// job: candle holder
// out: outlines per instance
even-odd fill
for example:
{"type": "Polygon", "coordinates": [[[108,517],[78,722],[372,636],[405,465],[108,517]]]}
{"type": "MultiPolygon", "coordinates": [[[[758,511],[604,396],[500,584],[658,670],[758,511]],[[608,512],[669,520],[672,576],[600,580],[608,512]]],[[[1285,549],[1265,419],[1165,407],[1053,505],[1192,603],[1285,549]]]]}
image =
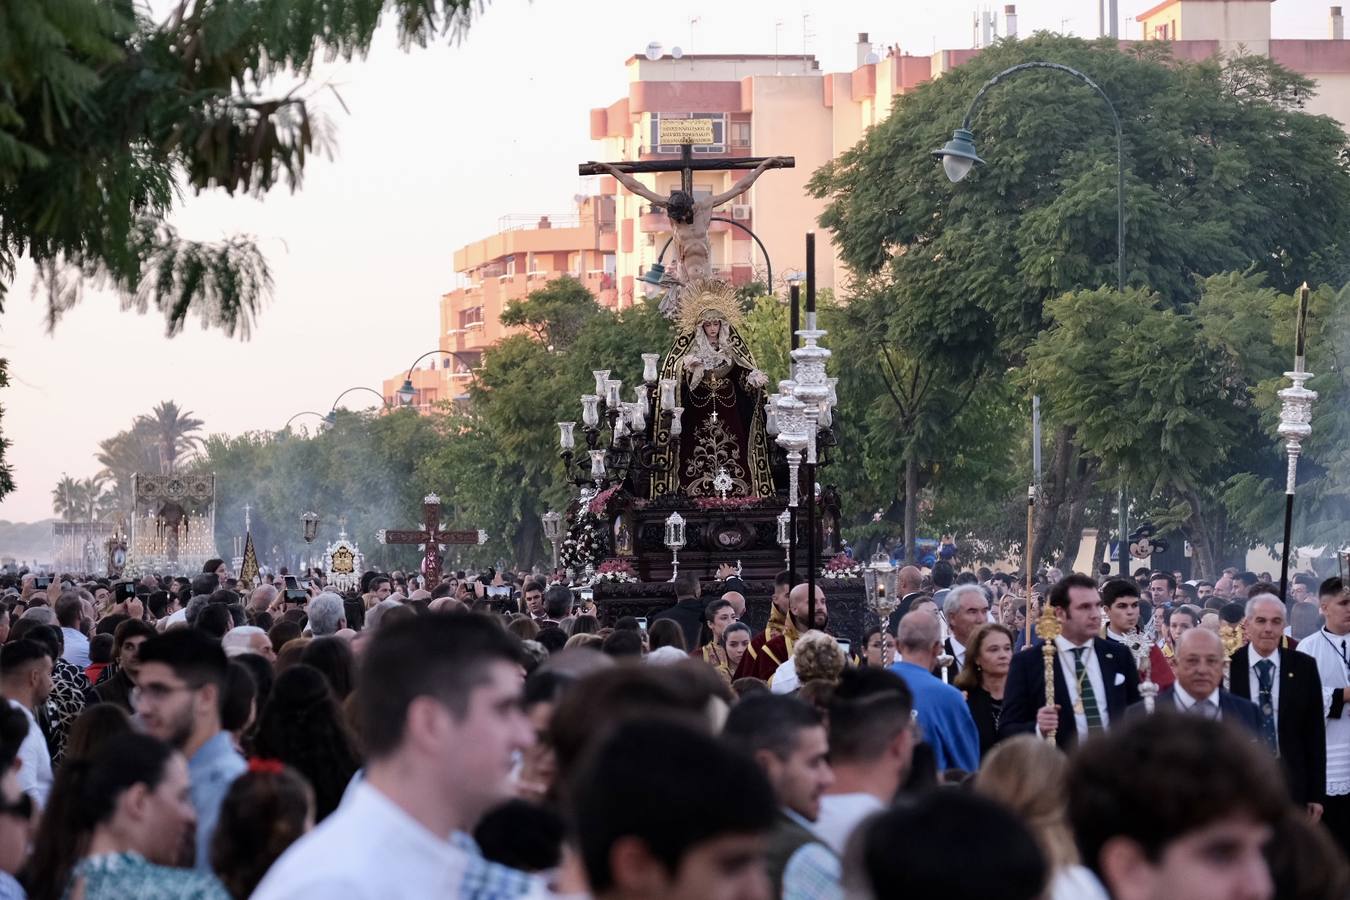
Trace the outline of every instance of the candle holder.
{"type": "Polygon", "coordinates": [[[783,393],[778,402],[779,418],[779,432],[775,439],[778,445],[787,451],[787,458],[789,469],[789,480],[788,503],[789,507],[796,507],[798,503],[800,465],[802,461],[802,451],[806,449],[809,441],[804,403],[793,395],[791,382],[780,382],[780,387],[789,386],[783,393]]]}
{"type": "Polygon", "coordinates": [[[677,383],[675,379],[671,378],[665,378],[660,380],[659,386],[660,394],[660,406],[662,410],[668,411],[673,409],[676,404],[676,391],[677,383]]]}
{"type": "Polygon", "coordinates": [[[654,353],[645,353],[640,355],[643,362],[643,381],[649,385],[657,381],[658,377],[658,363],[661,355],[654,353]]]}
{"type": "Polygon", "coordinates": [[[574,436],[574,429],[576,422],[557,422],[560,433],[559,442],[560,449],[564,451],[569,451],[573,449],[575,445],[574,436]]]}
{"type": "Polygon", "coordinates": [[[670,429],[669,433],[672,438],[679,437],[682,433],[682,415],[685,408],[677,406],[671,409],[672,416],[670,424],[670,429]]]}
{"type": "Polygon", "coordinates": [[[591,462],[591,466],[590,470],[592,479],[595,483],[598,491],[603,483],[606,473],[606,451],[600,450],[590,450],[589,454],[591,462]]]}
{"type": "Polygon", "coordinates": [[[610,379],[606,381],[605,390],[605,400],[606,406],[612,410],[617,410],[621,403],[621,398],[620,393],[622,385],[622,381],[617,379],[610,379]]]}
{"type": "Polygon", "coordinates": [[[610,370],[593,370],[593,374],[595,381],[595,394],[598,396],[604,396],[606,392],[606,387],[610,374],[610,370]]]}
{"type": "Polygon", "coordinates": [[[559,551],[562,534],[562,515],[555,510],[550,510],[541,516],[545,538],[552,544],[553,569],[556,571],[559,565],[559,551]]]}
{"type": "Polygon", "coordinates": [[[778,416],[778,409],[777,405],[781,395],[777,393],[773,393],[768,395],[765,401],[765,426],[766,434],[770,437],[776,437],[779,431],[778,416]]]}
{"type": "Polygon", "coordinates": [[[600,419],[598,407],[600,399],[598,395],[593,394],[581,395],[582,409],[582,421],[584,426],[589,429],[593,429],[598,427],[600,419]]]}
{"type": "Polygon", "coordinates": [[[665,521],[665,546],[672,551],[672,576],[670,581],[674,582],[678,574],[678,550],[685,546],[686,536],[685,530],[686,526],[685,519],[677,512],[673,512],[665,521]]]}

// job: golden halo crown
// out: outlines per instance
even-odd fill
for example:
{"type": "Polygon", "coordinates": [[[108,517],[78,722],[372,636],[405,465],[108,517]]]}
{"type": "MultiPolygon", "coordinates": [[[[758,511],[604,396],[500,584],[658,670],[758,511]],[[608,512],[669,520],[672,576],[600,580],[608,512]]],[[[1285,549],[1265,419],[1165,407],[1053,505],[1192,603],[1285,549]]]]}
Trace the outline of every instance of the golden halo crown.
{"type": "Polygon", "coordinates": [[[739,330],[744,321],[734,287],[725,281],[715,280],[705,280],[688,286],[682,291],[678,320],[681,333],[692,331],[701,322],[713,319],[720,319],[739,330]]]}

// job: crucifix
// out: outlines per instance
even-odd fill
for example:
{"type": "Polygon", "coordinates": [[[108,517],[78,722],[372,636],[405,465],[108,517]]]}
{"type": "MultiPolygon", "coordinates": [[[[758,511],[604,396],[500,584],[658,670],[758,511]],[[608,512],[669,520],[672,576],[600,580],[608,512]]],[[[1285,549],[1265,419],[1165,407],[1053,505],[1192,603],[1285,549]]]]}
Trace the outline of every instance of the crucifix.
{"type": "Polygon", "coordinates": [[[421,568],[427,582],[427,589],[432,589],[439,583],[442,560],[440,552],[444,545],[481,545],[487,541],[487,533],[482,530],[443,530],[440,526],[440,498],[435,494],[428,494],[423,501],[424,521],[422,530],[396,530],[382,529],[377,532],[376,537],[380,544],[417,544],[424,552],[421,568]]]}
{"type": "Polygon", "coordinates": [[[581,176],[607,174],[667,214],[683,283],[688,285],[708,277],[711,269],[708,233],[714,208],[745,193],[768,168],[794,168],[796,163],[792,157],[725,157],[695,160],[692,156],[693,146],[714,144],[712,119],[660,119],[658,144],[680,144],[681,154],[680,160],[645,160],[616,162],[589,162],[578,165],[581,176]],[[725,170],[753,170],[725,192],[702,198],[694,197],[693,172],[725,170]],[[633,174],[681,172],[681,188],[663,198],[638,181],[633,174]]]}

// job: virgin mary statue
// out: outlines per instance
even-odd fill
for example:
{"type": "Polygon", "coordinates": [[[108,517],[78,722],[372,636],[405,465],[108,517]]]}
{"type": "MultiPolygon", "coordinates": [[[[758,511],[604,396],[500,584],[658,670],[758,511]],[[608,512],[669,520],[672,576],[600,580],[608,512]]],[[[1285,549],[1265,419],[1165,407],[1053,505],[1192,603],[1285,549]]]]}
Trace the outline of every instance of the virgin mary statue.
{"type": "Polygon", "coordinates": [[[677,405],[683,408],[681,435],[672,438],[664,418],[657,419],[657,445],[662,448],[656,455],[657,472],[652,481],[652,497],[679,492],[691,497],[721,496],[763,498],[775,495],[763,409],[767,376],[756,367],[749,348],[738,329],[742,316],[733,288],[724,282],[706,281],[687,287],[680,305],[678,334],[664,361],[660,377],[677,381],[677,405]]]}

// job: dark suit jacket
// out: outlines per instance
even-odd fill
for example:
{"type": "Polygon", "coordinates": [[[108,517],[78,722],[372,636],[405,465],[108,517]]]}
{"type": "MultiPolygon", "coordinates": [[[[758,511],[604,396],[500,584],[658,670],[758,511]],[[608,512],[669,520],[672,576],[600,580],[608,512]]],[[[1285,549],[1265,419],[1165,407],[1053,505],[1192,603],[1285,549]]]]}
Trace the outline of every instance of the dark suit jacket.
{"type": "MultiPolygon", "coordinates": [[[[1308,655],[1282,648],[1278,649],[1280,679],[1276,720],[1280,761],[1288,782],[1292,799],[1298,804],[1321,803],[1325,797],[1325,719],[1323,715],[1322,689],[1316,661],[1308,655]]],[[[1230,668],[1230,690],[1234,696],[1249,700],[1257,700],[1251,696],[1248,645],[1244,645],[1232,656],[1230,668]]]]}
{"type": "Polygon", "coordinates": [[[995,725],[994,700],[983,688],[977,687],[967,693],[967,704],[978,731],[979,736],[980,754],[982,759],[997,741],[999,736],[995,725]]]}
{"type": "MultiPolygon", "coordinates": [[[[1256,705],[1250,701],[1236,696],[1228,690],[1221,688],[1219,694],[1221,720],[1238,724],[1259,739],[1260,729],[1260,716],[1256,705]]],[[[1175,685],[1159,692],[1155,700],[1155,711],[1163,711],[1180,712],[1175,701],[1175,685]]],[[[1131,718],[1147,714],[1142,700],[1128,711],[1131,718]]]]}
{"type": "Polygon", "coordinates": [[[904,594],[901,598],[897,607],[891,614],[887,623],[887,629],[893,636],[898,634],[898,627],[900,619],[909,612],[912,605],[915,599],[923,593],[920,591],[915,591],[904,594]]]}
{"type": "MultiPolygon", "coordinates": [[[[1000,725],[1000,737],[1035,731],[1037,711],[1045,705],[1045,688],[1043,642],[1037,639],[1032,646],[1017,653],[1013,657],[1005,689],[1003,710],[1000,725]]],[[[1100,638],[1094,638],[1094,653],[1100,666],[1105,693],[1105,707],[1111,723],[1119,722],[1128,707],[1140,700],[1137,672],[1130,653],[1122,645],[1100,638]]],[[[1055,698],[1059,709],[1059,723],[1055,739],[1057,746],[1067,751],[1075,747],[1078,740],[1077,727],[1058,653],[1054,657],[1055,698]]]]}
{"type": "Polygon", "coordinates": [[[650,618],[652,622],[662,619],[671,619],[679,625],[684,633],[687,651],[698,650],[702,643],[701,639],[704,617],[705,602],[699,598],[683,598],[674,606],[661,611],[650,618]]]}

